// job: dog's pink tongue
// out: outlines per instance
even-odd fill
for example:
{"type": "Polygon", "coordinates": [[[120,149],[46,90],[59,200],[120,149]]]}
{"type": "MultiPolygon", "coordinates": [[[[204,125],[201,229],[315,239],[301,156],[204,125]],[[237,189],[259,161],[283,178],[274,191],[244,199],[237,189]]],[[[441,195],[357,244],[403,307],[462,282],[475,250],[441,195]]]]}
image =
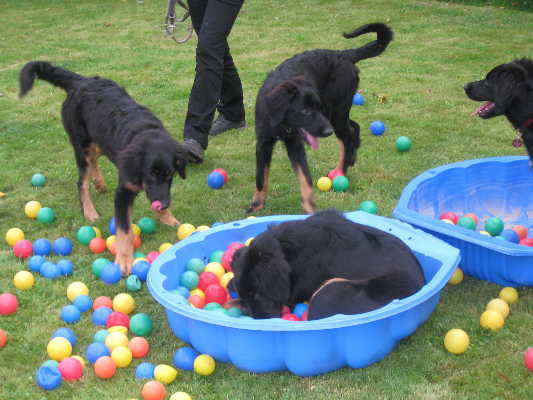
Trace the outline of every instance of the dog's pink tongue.
{"type": "Polygon", "coordinates": [[[483,105],[476,109],[476,111],[472,114],[469,116],[474,116],[478,114],[481,111],[486,108],[492,108],[493,104],[492,102],[488,102],[484,104],[483,105]]]}
{"type": "Polygon", "coordinates": [[[310,134],[306,131],[305,132],[306,137],[308,141],[308,142],[312,149],[316,150],[319,146],[318,139],[310,134]]]}
{"type": "Polygon", "coordinates": [[[153,210],[157,212],[161,211],[162,207],[162,204],[158,199],[151,204],[152,211],[153,210]]]}

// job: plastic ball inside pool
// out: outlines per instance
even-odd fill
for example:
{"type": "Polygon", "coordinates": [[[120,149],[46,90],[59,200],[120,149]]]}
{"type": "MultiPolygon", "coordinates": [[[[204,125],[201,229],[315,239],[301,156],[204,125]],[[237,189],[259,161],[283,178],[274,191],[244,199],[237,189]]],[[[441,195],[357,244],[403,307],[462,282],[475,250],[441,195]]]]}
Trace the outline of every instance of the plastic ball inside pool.
{"type": "Polygon", "coordinates": [[[38,211],[37,216],[38,221],[39,221],[45,224],[48,223],[53,222],[55,219],[55,214],[53,210],[51,208],[47,207],[43,207],[38,211]]]}
{"type": "Polygon", "coordinates": [[[214,189],[219,189],[223,186],[224,182],[224,177],[221,173],[217,172],[213,172],[209,174],[207,178],[207,182],[210,187],[214,189]]]}
{"type": "Polygon", "coordinates": [[[496,299],[492,299],[488,304],[487,303],[486,310],[493,309],[500,312],[505,320],[508,316],[510,312],[509,304],[504,300],[499,298],[496,299]]]}
{"type": "Polygon", "coordinates": [[[50,366],[41,366],[38,371],[36,379],[39,386],[45,390],[49,391],[57,389],[60,385],[62,381],[62,376],[60,372],[57,368],[50,366]]]}
{"type": "Polygon", "coordinates": [[[37,239],[33,244],[33,251],[35,255],[47,256],[51,254],[52,248],[52,246],[50,242],[46,239],[37,239]]]}
{"type": "Polygon", "coordinates": [[[375,203],[372,201],[368,200],[361,203],[359,210],[367,212],[373,214],[377,214],[378,209],[376,203],[375,203]]]}
{"type": "Polygon", "coordinates": [[[202,260],[198,258],[192,258],[190,259],[189,259],[186,265],[186,270],[188,271],[192,271],[199,275],[204,272],[205,266],[202,260]]]}
{"type": "Polygon", "coordinates": [[[52,338],[61,337],[65,338],[66,339],[70,342],[72,347],[74,347],[76,343],[76,337],[74,333],[71,329],[67,328],[60,328],[56,330],[52,336],[52,338]]]}
{"type": "Polygon", "coordinates": [[[194,369],[194,362],[198,355],[194,349],[190,347],[182,347],[175,352],[173,360],[176,367],[182,370],[186,370],[191,371],[194,369]]]}
{"type": "Polygon", "coordinates": [[[370,126],[370,130],[372,134],[377,136],[382,135],[385,131],[385,124],[381,121],[373,121],[370,126]]]}
{"type": "Polygon", "coordinates": [[[144,217],[139,220],[137,224],[139,227],[142,233],[149,234],[155,233],[156,225],[154,221],[154,220],[148,217],[144,217]]]}
{"type": "Polygon", "coordinates": [[[31,181],[32,185],[36,187],[40,187],[44,185],[46,180],[44,175],[42,174],[35,174],[34,176],[33,174],[31,181]]]}
{"type": "Polygon", "coordinates": [[[143,313],[139,313],[131,317],[130,324],[130,329],[133,334],[137,336],[145,336],[149,334],[152,330],[153,326],[153,322],[149,316],[143,313]]]}
{"type": "Polygon", "coordinates": [[[31,201],[26,204],[25,209],[25,214],[29,217],[34,219],[37,218],[38,211],[42,208],[42,206],[39,202],[35,201],[31,201]]]}
{"type": "Polygon", "coordinates": [[[105,284],[110,285],[114,285],[118,283],[122,277],[122,273],[119,266],[114,263],[109,263],[103,267],[100,273],[100,277],[105,284]]]}
{"type": "Polygon", "coordinates": [[[154,365],[148,362],[146,362],[138,365],[135,372],[135,375],[138,380],[147,379],[154,379],[154,375],[155,367],[154,365]]]}
{"type": "Polygon", "coordinates": [[[455,213],[451,212],[446,212],[441,215],[440,220],[444,220],[445,219],[449,220],[455,225],[456,225],[459,219],[457,215],[455,213]]]}
{"type": "Polygon", "coordinates": [[[511,229],[504,229],[500,234],[500,236],[504,237],[506,239],[510,242],[517,244],[519,243],[519,236],[517,232],[511,229]]]}
{"type": "Polygon", "coordinates": [[[105,343],[101,342],[93,342],[87,347],[85,355],[88,361],[93,364],[100,358],[105,356],[110,357],[110,351],[108,347],[105,343]]]}
{"type": "Polygon", "coordinates": [[[181,286],[185,287],[189,290],[195,289],[198,285],[199,281],[199,276],[193,271],[186,271],[181,275],[180,280],[180,282],[181,286]]]}
{"type": "Polygon", "coordinates": [[[67,238],[59,238],[54,241],[53,248],[54,254],[66,256],[71,254],[72,249],[72,245],[69,239],[67,238]]]}
{"type": "Polygon", "coordinates": [[[34,278],[32,274],[30,272],[26,271],[20,271],[15,275],[14,280],[14,285],[19,289],[23,291],[28,289],[32,287],[34,284],[34,278]]]}
{"type": "Polygon", "coordinates": [[[202,375],[209,376],[214,372],[215,368],[215,362],[212,356],[206,354],[202,354],[197,357],[194,362],[193,367],[195,372],[202,375]]]}
{"type": "Polygon", "coordinates": [[[469,338],[467,334],[463,330],[459,329],[451,329],[446,335],[444,339],[444,344],[446,349],[450,352],[454,354],[460,354],[467,350],[469,343],[469,338]]]}
{"type": "Polygon", "coordinates": [[[72,346],[69,341],[69,340],[63,337],[58,337],[51,339],[47,346],[47,352],[50,358],[59,362],[63,359],[70,356],[72,353],[72,346]]]}
{"type": "Polygon", "coordinates": [[[462,282],[464,275],[463,271],[458,267],[457,267],[450,278],[448,282],[448,283],[452,285],[456,285],[462,282]]]}
{"type": "Polygon", "coordinates": [[[480,323],[481,327],[491,329],[492,331],[496,331],[503,327],[504,323],[504,318],[500,312],[493,309],[489,309],[482,313],[480,319],[480,323]]]}
{"type": "Polygon", "coordinates": [[[177,235],[180,240],[182,240],[190,236],[192,232],[196,231],[195,230],[195,227],[191,224],[187,223],[182,223],[178,229],[177,234],[177,235]]]}
{"type": "Polygon", "coordinates": [[[411,146],[411,141],[408,137],[404,136],[401,136],[397,138],[395,143],[396,147],[399,151],[404,152],[409,150],[411,146]]]}
{"type": "Polygon", "coordinates": [[[529,238],[525,238],[519,241],[519,245],[530,247],[533,247],[533,239],[529,238]]]}
{"type": "Polygon", "coordinates": [[[474,220],[472,218],[468,217],[463,217],[458,220],[457,225],[467,229],[475,231],[476,229],[476,224],[474,220]]]}
{"type": "Polygon", "coordinates": [[[517,290],[511,287],[506,287],[501,290],[499,294],[499,298],[504,300],[510,304],[514,303],[518,300],[519,296],[517,290]]]}
{"type": "Polygon", "coordinates": [[[364,101],[364,99],[362,95],[360,93],[356,93],[353,97],[353,99],[352,101],[355,106],[363,105],[364,101]]]}
{"type": "Polygon", "coordinates": [[[503,221],[500,218],[496,217],[490,217],[485,223],[485,231],[489,233],[492,236],[498,236],[503,231],[504,227],[503,221]]]}
{"type": "Polygon", "coordinates": [[[22,230],[18,228],[12,228],[7,231],[6,236],[6,241],[9,245],[13,247],[17,242],[24,239],[24,234],[22,230]]]}
{"type": "Polygon", "coordinates": [[[13,250],[16,257],[21,259],[25,259],[32,255],[33,253],[33,246],[31,242],[25,239],[21,239],[23,240],[19,240],[13,247],[13,250]]]}
{"type": "Polygon", "coordinates": [[[527,228],[523,225],[516,225],[511,229],[518,233],[519,239],[519,241],[524,240],[522,239],[527,238],[528,234],[528,232],[527,228]]]}

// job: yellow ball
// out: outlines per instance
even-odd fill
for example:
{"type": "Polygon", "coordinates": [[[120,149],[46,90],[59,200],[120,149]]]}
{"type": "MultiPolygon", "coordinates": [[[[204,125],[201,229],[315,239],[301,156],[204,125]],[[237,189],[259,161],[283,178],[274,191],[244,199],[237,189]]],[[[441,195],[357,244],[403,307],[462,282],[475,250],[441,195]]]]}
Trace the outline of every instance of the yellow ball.
{"type": "Polygon", "coordinates": [[[450,352],[454,354],[460,354],[467,350],[469,343],[469,338],[467,334],[463,330],[459,329],[452,329],[445,335],[444,342],[445,348],[450,352]]]}
{"type": "Polygon", "coordinates": [[[487,236],[491,236],[490,233],[489,233],[485,231],[480,231],[480,233],[487,236]]]}
{"type": "Polygon", "coordinates": [[[106,240],[106,246],[109,251],[111,246],[111,245],[115,240],[116,242],[116,235],[110,235],[106,240]]]}
{"type": "Polygon", "coordinates": [[[215,368],[215,362],[211,355],[203,354],[198,356],[195,360],[193,365],[195,372],[202,375],[209,376],[214,372],[215,368]]]}
{"type": "Polygon", "coordinates": [[[461,283],[463,279],[464,275],[462,271],[458,266],[453,273],[451,277],[448,282],[449,284],[454,285],[461,283]]]}
{"type": "Polygon", "coordinates": [[[31,201],[26,204],[25,209],[25,214],[29,217],[34,219],[37,218],[38,211],[42,208],[42,206],[39,202],[35,201],[31,201]]]}
{"type": "Polygon", "coordinates": [[[128,328],[121,326],[114,326],[107,329],[107,330],[112,333],[115,332],[120,332],[126,335],[128,334],[128,328]]]}
{"type": "Polygon", "coordinates": [[[134,300],[132,296],[128,294],[124,293],[123,293],[116,295],[113,301],[113,311],[119,311],[124,313],[128,315],[133,311],[134,307],[134,300]]]}
{"type": "Polygon", "coordinates": [[[162,253],[169,248],[173,246],[172,245],[171,243],[163,243],[159,248],[159,253],[162,253]]]}
{"type": "Polygon", "coordinates": [[[112,332],[107,336],[105,340],[105,344],[107,345],[111,352],[116,348],[120,346],[124,346],[127,347],[129,343],[129,339],[128,338],[124,333],[120,332],[112,332]]]}
{"type": "Polygon", "coordinates": [[[184,223],[178,228],[177,235],[180,240],[182,240],[190,236],[193,231],[194,233],[195,228],[192,224],[184,223]]]}
{"type": "Polygon", "coordinates": [[[72,352],[72,347],[70,342],[66,338],[62,337],[56,337],[49,342],[47,346],[47,352],[50,358],[54,360],[59,362],[65,358],[70,356],[72,352]]]}
{"type": "Polygon", "coordinates": [[[205,300],[205,294],[201,289],[197,288],[190,290],[190,294],[191,296],[195,295],[199,296],[205,300]]]}
{"type": "Polygon", "coordinates": [[[81,364],[83,369],[85,369],[85,360],[80,356],[76,355],[74,356],[70,356],[73,358],[77,359],[81,364]]]}
{"type": "Polygon", "coordinates": [[[140,227],[136,224],[132,224],[132,230],[134,234],[140,236],[141,232],[141,231],[140,227]]]}
{"type": "Polygon", "coordinates": [[[230,280],[233,279],[234,275],[234,273],[232,272],[226,272],[220,279],[220,285],[227,289],[227,286],[230,280]]]}
{"type": "Polygon", "coordinates": [[[95,227],[93,227],[94,230],[96,234],[96,238],[97,237],[101,238],[102,236],[101,230],[99,228],[95,227]]]}
{"type": "Polygon", "coordinates": [[[454,222],[448,219],[442,219],[441,221],[454,225],[456,224],[452,223],[454,222]]]}
{"type": "Polygon", "coordinates": [[[73,302],[76,297],[81,294],[88,295],[89,295],[89,291],[87,287],[84,283],[80,282],[73,282],[68,286],[67,291],[67,296],[70,301],[73,302]]]}
{"type": "Polygon", "coordinates": [[[510,287],[506,287],[501,290],[499,294],[499,298],[504,300],[510,304],[512,304],[516,302],[517,301],[519,297],[518,293],[515,288],[510,287]]]}
{"type": "Polygon", "coordinates": [[[332,181],[327,177],[321,177],[317,182],[317,188],[322,191],[328,191],[331,189],[332,185],[332,181]]]}
{"type": "Polygon", "coordinates": [[[210,229],[210,227],[205,225],[202,225],[198,227],[197,226],[196,231],[202,232],[200,231],[206,231],[204,230],[210,229]]]}
{"type": "Polygon", "coordinates": [[[211,272],[217,275],[219,279],[223,276],[226,272],[224,268],[221,263],[217,262],[211,262],[206,265],[204,272],[211,272]]]}
{"type": "Polygon", "coordinates": [[[487,303],[486,310],[493,309],[500,312],[502,315],[504,319],[506,319],[510,313],[510,309],[508,303],[504,300],[499,298],[491,300],[488,304],[487,303]]]}
{"type": "Polygon", "coordinates": [[[178,371],[175,369],[167,365],[159,365],[155,367],[154,374],[155,379],[165,384],[169,384],[171,383],[176,379],[178,371]]]}
{"type": "Polygon", "coordinates": [[[493,309],[486,310],[481,316],[480,321],[481,327],[485,328],[489,328],[494,331],[499,330],[504,324],[504,318],[500,312],[493,309]]]}
{"type": "Polygon", "coordinates": [[[133,263],[134,266],[138,261],[145,260],[143,261],[148,261],[147,259],[143,257],[138,257],[140,258],[136,258],[133,263]]]}
{"type": "Polygon", "coordinates": [[[7,231],[6,235],[6,239],[7,243],[11,246],[14,246],[19,240],[23,240],[24,238],[24,234],[22,230],[18,228],[12,228],[7,231]]]}
{"type": "Polygon", "coordinates": [[[20,271],[15,275],[14,280],[14,285],[19,289],[23,291],[33,286],[34,284],[34,278],[32,274],[30,272],[26,271],[20,271]]]}
{"type": "Polygon", "coordinates": [[[245,219],[253,219],[257,217],[255,216],[250,216],[245,219]]]}
{"type": "Polygon", "coordinates": [[[245,243],[245,246],[249,246],[252,241],[254,238],[255,237],[250,237],[252,238],[247,239],[245,243]]]}
{"type": "Polygon", "coordinates": [[[172,395],[169,400],[192,400],[192,399],[189,394],[188,394],[184,392],[177,392],[172,395]]]}
{"type": "Polygon", "coordinates": [[[124,368],[130,365],[131,362],[133,357],[131,351],[128,347],[124,346],[117,346],[111,353],[111,357],[115,362],[117,366],[117,367],[124,368]]]}

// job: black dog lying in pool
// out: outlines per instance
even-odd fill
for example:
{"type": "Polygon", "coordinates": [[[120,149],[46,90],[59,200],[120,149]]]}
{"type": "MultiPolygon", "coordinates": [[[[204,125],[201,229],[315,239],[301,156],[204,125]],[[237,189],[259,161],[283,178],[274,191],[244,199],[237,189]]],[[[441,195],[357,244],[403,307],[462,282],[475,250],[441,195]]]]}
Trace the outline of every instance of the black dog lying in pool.
{"type": "MultiPolygon", "coordinates": [[[[485,79],[465,84],[464,89],[467,96],[472,100],[486,102],[475,111],[471,116],[478,115],[483,119],[488,119],[499,116],[505,116],[513,126],[521,135],[531,160],[531,166],[533,166],[533,60],[525,58],[510,63],[498,65],[488,73],[485,79]]],[[[512,142],[519,148],[521,142],[512,142]]]]}
{"type": "Polygon", "coordinates": [[[395,236],[372,227],[355,223],[333,210],[325,210],[303,220],[290,221],[270,226],[247,246],[239,249],[235,252],[231,266],[235,275],[228,285],[229,290],[238,292],[240,298],[227,302],[226,307],[239,307],[255,319],[281,317],[283,305],[291,306],[309,300],[314,294],[308,313],[308,320],[323,318],[337,314],[357,314],[377,309],[396,299],[402,299],[419,291],[425,284],[424,273],[417,259],[408,246],[395,236]]]}

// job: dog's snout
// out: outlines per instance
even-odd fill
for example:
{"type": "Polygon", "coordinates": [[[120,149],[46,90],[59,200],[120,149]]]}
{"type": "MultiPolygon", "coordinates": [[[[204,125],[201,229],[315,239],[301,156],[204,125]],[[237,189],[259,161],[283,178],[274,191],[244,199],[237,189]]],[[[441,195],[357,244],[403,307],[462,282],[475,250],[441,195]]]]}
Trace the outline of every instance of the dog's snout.
{"type": "Polygon", "coordinates": [[[333,132],[334,131],[332,127],[330,126],[332,125],[329,125],[324,128],[323,133],[324,137],[326,137],[330,136],[333,132]]]}
{"type": "Polygon", "coordinates": [[[470,83],[466,83],[463,87],[464,91],[467,91],[470,86],[470,83]]]}

